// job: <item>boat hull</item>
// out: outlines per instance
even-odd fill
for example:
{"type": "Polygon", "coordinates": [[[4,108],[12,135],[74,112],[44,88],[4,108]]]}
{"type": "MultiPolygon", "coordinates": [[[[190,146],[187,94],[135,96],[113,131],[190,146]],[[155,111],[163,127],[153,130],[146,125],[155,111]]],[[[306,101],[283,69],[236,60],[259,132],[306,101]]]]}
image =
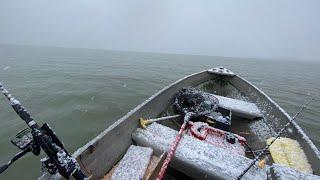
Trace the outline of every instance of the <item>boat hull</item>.
{"type": "MultiPolygon", "coordinates": [[[[211,73],[207,71],[203,71],[183,78],[175,82],[161,90],[139,105],[106,129],[85,145],[77,150],[74,154],[84,172],[96,179],[102,178],[108,170],[110,170],[122,157],[128,148],[132,143],[132,134],[139,126],[139,120],[141,117],[146,118],[153,118],[159,116],[173,102],[173,98],[177,91],[184,87],[191,86],[197,86],[206,82],[215,80],[221,78],[219,75],[211,73]]],[[[256,103],[260,109],[273,130],[274,133],[278,131],[282,125],[288,122],[291,118],[282,108],[263,92],[246,80],[237,75],[233,76],[226,76],[225,79],[229,83],[242,94],[246,96],[250,102],[256,103]]],[[[310,163],[316,174],[320,175],[319,168],[320,156],[319,151],[309,138],[295,121],[291,127],[292,131],[291,136],[295,139],[299,141],[305,152],[310,163]]]]}

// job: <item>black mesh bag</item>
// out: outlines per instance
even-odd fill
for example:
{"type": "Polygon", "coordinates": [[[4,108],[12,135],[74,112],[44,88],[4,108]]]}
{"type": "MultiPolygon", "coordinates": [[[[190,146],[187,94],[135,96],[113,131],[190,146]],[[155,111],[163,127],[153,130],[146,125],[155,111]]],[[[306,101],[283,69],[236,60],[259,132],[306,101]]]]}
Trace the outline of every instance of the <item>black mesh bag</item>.
{"type": "Polygon", "coordinates": [[[180,113],[185,114],[189,112],[190,112],[194,113],[194,117],[196,118],[206,116],[218,109],[218,103],[219,103],[217,98],[211,94],[202,91],[196,88],[190,87],[186,87],[188,88],[184,88],[178,92],[175,96],[175,100],[174,105],[176,110],[180,113]]]}

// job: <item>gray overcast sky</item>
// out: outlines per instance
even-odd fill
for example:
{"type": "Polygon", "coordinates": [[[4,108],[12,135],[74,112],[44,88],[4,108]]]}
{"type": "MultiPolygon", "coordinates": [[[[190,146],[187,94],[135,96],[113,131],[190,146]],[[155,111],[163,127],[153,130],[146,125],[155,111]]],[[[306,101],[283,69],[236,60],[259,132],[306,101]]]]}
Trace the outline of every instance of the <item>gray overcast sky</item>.
{"type": "Polygon", "coordinates": [[[49,1],[41,0],[36,1],[30,0],[0,0],[0,43],[20,44],[107,49],[174,53],[242,57],[285,58],[320,61],[320,0],[301,1],[291,0],[268,0],[264,1],[254,0],[250,1],[238,0],[134,0],[60,0],[49,1]]]}

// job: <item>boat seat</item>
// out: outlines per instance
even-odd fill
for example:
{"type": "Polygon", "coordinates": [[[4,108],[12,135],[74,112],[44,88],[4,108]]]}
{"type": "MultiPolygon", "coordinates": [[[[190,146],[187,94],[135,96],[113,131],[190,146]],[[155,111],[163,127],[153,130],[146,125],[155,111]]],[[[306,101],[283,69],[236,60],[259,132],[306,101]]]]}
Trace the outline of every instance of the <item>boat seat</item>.
{"type": "Polygon", "coordinates": [[[284,166],[277,164],[273,164],[268,172],[268,177],[269,177],[273,180],[320,180],[320,176],[314,175],[315,174],[304,173],[295,169],[284,166]]]}
{"type": "Polygon", "coordinates": [[[219,102],[219,107],[221,107],[229,110],[236,116],[248,119],[254,119],[262,117],[262,114],[258,107],[257,108],[256,104],[240,100],[230,98],[222,96],[214,95],[214,96],[218,98],[219,102]]]}
{"type": "MultiPolygon", "coordinates": [[[[197,139],[188,135],[184,135],[180,142],[178,147],[170,164],[175,169],[195,179],[236,179],[242,172],[252,161],[252,160],[243,156],[231,153],[223,149],[197,139]]],[[[145,129],[138,128],[132,135],[133,139],[138,145],[151,147],[154,151],[154,153],[159,155],[168,151],[178,132],[168,127],[155,123],[153,123],[145,129]]],[[[253,166],[242,179],[267,179],[267,168],[262,169],[253,166]]]]}
{"type": "Polygon", "coordinates": [[[138,179],[142,179],[145,175],[150,161],[153,153],[152,149],[147,147],[143,147],[131,145],[124,156],[113,170],[110,171],[103,179],[119,180],[138,179]]]}

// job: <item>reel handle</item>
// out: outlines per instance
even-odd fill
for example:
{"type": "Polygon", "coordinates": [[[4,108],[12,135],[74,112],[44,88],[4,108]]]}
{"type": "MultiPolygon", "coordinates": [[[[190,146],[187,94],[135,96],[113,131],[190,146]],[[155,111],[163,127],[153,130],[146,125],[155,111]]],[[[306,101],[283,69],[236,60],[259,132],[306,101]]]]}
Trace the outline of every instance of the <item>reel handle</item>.
{"type": "Polygon", "coordinates": [[[31,151],[31,149],[29,148],[26,149],[18,153],[6,164],[0,167],[0,174],[4,172],[11,164],[23,156],[27,153],[31,151]]]}

